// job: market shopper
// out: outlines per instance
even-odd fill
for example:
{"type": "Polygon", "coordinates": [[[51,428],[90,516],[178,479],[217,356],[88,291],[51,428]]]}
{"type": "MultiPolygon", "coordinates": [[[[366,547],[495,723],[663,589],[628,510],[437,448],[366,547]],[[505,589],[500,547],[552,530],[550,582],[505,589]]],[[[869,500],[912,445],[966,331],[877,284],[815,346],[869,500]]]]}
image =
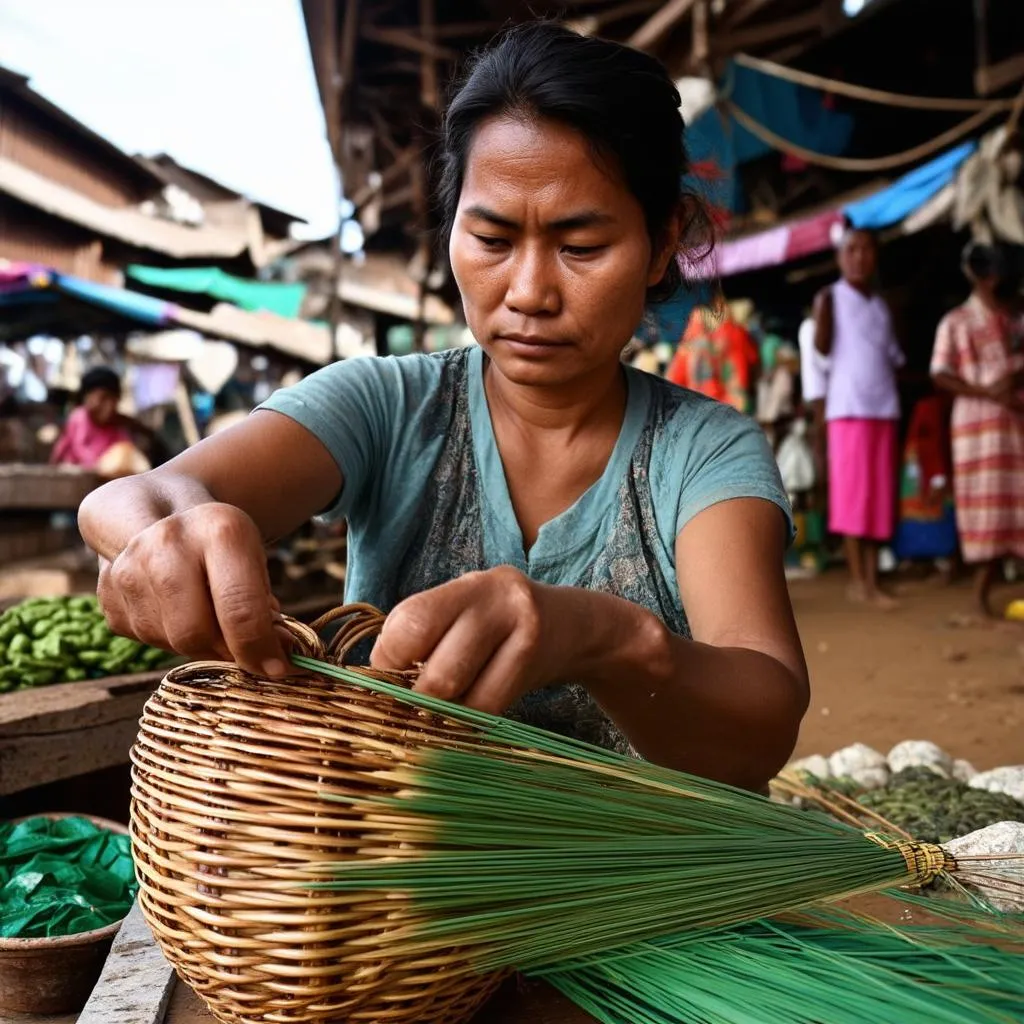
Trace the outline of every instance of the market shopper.
{"type": "Polygon", "coordinates": [[[142,468],[148,468],[148,463],[134,444],[136,436],[151,437],[153,433],[141,424],[117,411],[123,389],[120,378],[112,368],[98,365],[83,375],[79,391],[79,403],[71,413],[51,453],[50,460],[52,464],[69,464],[96,471],[111,477],[125,475],[142,468]]]}
{"type": "Polygon", "coordinates": [[[878,584],[878,547],[892,537],[895,525],[897,464],[897,432],[900,409],[895,371],[904,363],[887,304],[876,289],[877,245],[873,234],[863,230],[847,229],[837,250],[841,279],[815,296],[815,343],[818,353],[829,360],[825,405],[830,530],[844,537],[847,560],[852,577],[850,598],[888,610],[896,605],[878,584]]]}
{"type": "Polygon", "coordinates": [[[678,250],[704,244],[700,209],[680,188],[686,167],[678,94],[662,65],[642,53],[545,23],[513,28],[476,60],[445,117],[440,195],[447,218],[451,262],[477,346],[439,354],[339,362],[276,394],[243,424],[209,439],[152,473],[103,487],[81,506],[81,530],[102,559],[100,595],[114,629],[189,655],[230,657],[255,672],[278,676],[286,672],[262,546],[318,513],[349,522],[348,600],[372,602],[390,613],[371,660],[384,669],[424,664],[418,688],[742,786],[760,788],[787,761],[808,699],[806,672],[782,569],[790,516],[772,455],[757,424],[721,404],[622,365],[620,357],[652,297],[672,293],[678,283],[678,250]]]}
{"type": "Polygon", "coordinates": [[[956,518],[963,560],[976,566],[974,596],[977,609],[986,616],[995,614],[989,599],[1003,559],[1010,557],[1024,558],[1024,352],[1015,333],[1004,287],[1009,283],[1005,253],[1001,248],[972,242],[965,250],[961,266],[973,289],[968,300],[945,316],[938,328],[930,371],[937,386],[954,395],[951,430],[956,518]]]}

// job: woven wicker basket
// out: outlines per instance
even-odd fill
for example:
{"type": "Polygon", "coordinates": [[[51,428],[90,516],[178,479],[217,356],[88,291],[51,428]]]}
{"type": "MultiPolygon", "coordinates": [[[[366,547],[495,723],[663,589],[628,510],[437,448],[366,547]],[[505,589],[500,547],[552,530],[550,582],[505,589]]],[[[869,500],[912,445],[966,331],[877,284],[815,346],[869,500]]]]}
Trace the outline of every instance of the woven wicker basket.
{"type": "MultiPolygon", "coordinates": [[[[387,824],[363,814],[353,797],[397,791],[397,785],[374,777],[374,770],[395,765],[413,743],[470,731],[463,725],[343,683],[307,676],[281,681],[261,680],[223,663],[198,663],[172,670],[146,704],[133,752],[131,830],[141,909],[168,960],[219,1020],[233,1024],[325,1024],[340,1021],[379,1024],[455,1024],[468,1020],[501,979],[467,972],[459,950],[414,958],[389,955],[388,933],[420,919],[405,897],[358,896],[309,887],[310,864],[335,862],[394,845],[387,824]],[[348,802],[331,802],[326,794],[348,797],[348,802]]],[[[379,632],[384,616],[366,606],[349,606],[307,627],[289,621],[299,652],[343,665],[355,645],[379,632]],[[339,618],[344,623],[327,650],[317,633],[339,618]]],[[[409,682],[410,675],[378,674],[392,681],[409,682]]]]}

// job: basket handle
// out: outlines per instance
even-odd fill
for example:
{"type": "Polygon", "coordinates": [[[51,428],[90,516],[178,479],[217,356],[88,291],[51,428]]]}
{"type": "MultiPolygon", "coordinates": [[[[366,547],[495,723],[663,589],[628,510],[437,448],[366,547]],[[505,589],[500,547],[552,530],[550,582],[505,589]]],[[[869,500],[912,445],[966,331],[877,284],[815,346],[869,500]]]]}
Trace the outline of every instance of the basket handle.
{"type": "Polygon", "coordinates": [[[326,659],[326,649],[316,629],[289,616],[282,615],[279,623],[289,634],[293,641],[295,653],[322,661],[326,659]]]}
{"type": "Polygon", "coordinates": [[[342,624],[326,649],[326,659],[341,666],[346,665],[346,660],[352,652],[362,641],[379,636],[386,619],[386,614],[372,605],[361,603],[353,603],[332,610],[319,618],[308,628],[318,637],[327,626],[339,620],[344,620],[342,624]]]}

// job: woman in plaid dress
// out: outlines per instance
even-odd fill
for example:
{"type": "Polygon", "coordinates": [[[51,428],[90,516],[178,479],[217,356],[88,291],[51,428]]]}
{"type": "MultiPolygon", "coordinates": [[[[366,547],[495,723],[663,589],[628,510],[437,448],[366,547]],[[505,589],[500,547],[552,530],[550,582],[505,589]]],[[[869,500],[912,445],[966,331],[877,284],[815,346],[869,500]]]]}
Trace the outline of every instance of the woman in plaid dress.
{"type": "Polygon", "coordinates": [[[1002,560],[1009,556],[1024,558],[1024,353],[1005,304],[1000,300],[1006,283],[1005,259],[999,248],[972,243],[964,252],[963,269],[974,288],[968,300],[945,316],[939,326],[930,370],[937,386],[953,394],[952,437],[956,515],[964,560],[976,566],[975,599],[983,614],[994,615],[988,599],[1002,560]]]}

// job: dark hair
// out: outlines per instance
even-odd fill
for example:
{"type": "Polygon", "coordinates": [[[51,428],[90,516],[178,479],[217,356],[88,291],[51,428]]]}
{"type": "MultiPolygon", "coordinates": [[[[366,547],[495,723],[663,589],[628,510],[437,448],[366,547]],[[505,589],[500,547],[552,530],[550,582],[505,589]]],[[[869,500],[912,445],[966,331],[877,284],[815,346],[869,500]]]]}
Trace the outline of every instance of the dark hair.
{"type": "Polygon", "coordinates": [[[111,368],[104,366],[98,366],[89,370],[83,375],[78,395],[83,399],[92,391],[103,391],[119,397],[121,393],[121,380],[117,373],[111,368]]]}
{"type": "MultiPolygon", "coordinates": [[[[712,248],[712,224],[703,203],[682,184],[688,167],[679,94],[664,65],[647,54],[607,40],[582,36],[553,22],[541,20],[507,29],[472,59],[451,100],[443,122],[438,190],[445,243],[450,236],[463,184],[467,159],[476,129],[484,120],[503,115],[549,119],[573,128],[590,141],[599,156],[614,163],[644,211],[648,235],[657,245],[678,210],[685,216],[681,249],[696,262],[707,256],[712,248]]],[[[683,281],[679,262],[672,259],[664,280],[652,292],[655,300],[669,297],[683,281]]]]}
{"type": "Polygon", "coordinates": [[[1003,278],[1006,273],[1006,262],[1003,251],[999,246],[986,244],[971,240],[964,248],[961,259],[962,268],[969,277],[975,280],[984,280],[994,278],[1003,278]]]}
{"type": "Polygon", "coordinates": [[[842,228],[836,248],[841,249],[844,247],[847,241],[856,235],[861,235],[867,238],[877,250],[879,244],[877,234],[873,229],[866,227],[859,227],[855,225],[847,219],[844,219],[842,228]]]}

